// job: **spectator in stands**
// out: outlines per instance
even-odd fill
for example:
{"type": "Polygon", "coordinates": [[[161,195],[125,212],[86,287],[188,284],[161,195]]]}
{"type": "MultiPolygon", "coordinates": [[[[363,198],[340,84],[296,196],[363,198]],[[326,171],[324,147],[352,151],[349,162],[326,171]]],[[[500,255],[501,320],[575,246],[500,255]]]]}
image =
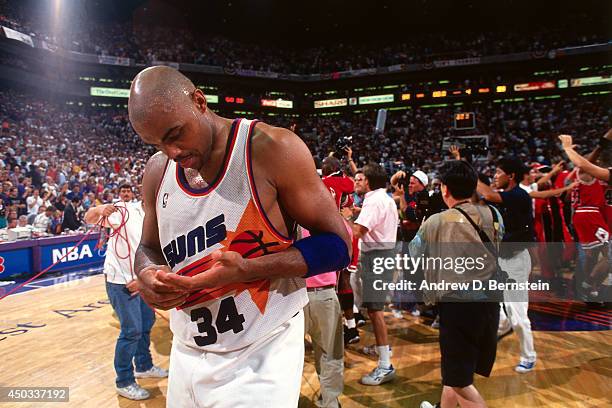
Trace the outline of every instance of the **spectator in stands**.
{"type": "Polygon", "coordinates": [[[64,211],[62,225],[62,230],[76,230],[80,228],[82,224],[81,219],[80,221],[78,210],[81,202],[80,198],[75,194],[72,199],[68,203],[64,211]]]}
{"type": "Polygon", "coordinates": [[[72,188],[67,194],[67,198],[71,200],[76,197],[77,198],[81,201],[83,200],[83,194],[80,190],[81,188],[80,184],[74,184],[72,188]]]}
{"type": "Polygon", "coordinates": [[[8,224],[7,219],[7,206],[5,200],[6,199],[0,198],[0,229],[5,228],[6,228],[8,224]]]}
{"type": "Polygon", "coordinates": [[[32,193],[32,195],[26,198],[27,209],[28,213],[27,214],[28,216],[32,215],[36,216],[40,207],[44,205],[44,200],[40,196],[40,190],[37,188],[35,188],[32,193]]]}
{"type": "Polygon", "coordinates": [[[24,215],[27,213],[25,200],[19,196],[18,189],[17,187],[12,187],[10,190],[8,200],[11,207],[17,212],[17,216],[24,215]]]}
{"type": "Polygon", "coordinates": [[[53,217],[51,221],[50,230],[50,232],[54,235],[60,235],[63,231],[62,223],[63,221],[62,216],[62,212],[61,211],[56,209],[53,213],[53,217]]]}
{"type": "Polygon", "coordinates": [[[63,212],[68,204],[70,202],[69,201],[65,194],[62,193],[56,201],[55,200],[54,206],[63,213],[63,212]]]}
{"type": "Polygon", "coordinates": [[[50,228],[52,223],[53,213],[55,209],[53,206],[49,206],[45,208],[41,207],[39,210],[39,213],[34,220],[33,225],[35,231],[39,232],[50,233],[50,228]]]}
{"type": "Polygon", "coordinates": [[[23,228],[27,227],[28,226],[27,217],[26,215],[23,215],[18,218],[18,222],[17,226],[23,228]]]}
{"type": "Polygon", "coordinates": [[[10,218],[8,224],[8,229],[16,228],[18,225],[18,219],[16,218],[10,218]]]}

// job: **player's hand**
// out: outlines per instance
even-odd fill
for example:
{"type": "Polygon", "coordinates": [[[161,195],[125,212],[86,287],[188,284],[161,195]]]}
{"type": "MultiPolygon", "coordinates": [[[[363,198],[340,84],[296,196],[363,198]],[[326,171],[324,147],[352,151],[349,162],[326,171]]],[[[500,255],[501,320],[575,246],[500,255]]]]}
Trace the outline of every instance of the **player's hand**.
{"type": "Polygon", "coordinates": [[[571,144],[573,143],[572,136],[570,135],[559,135],[559,138],[561,142],[562,146],[564,150],[573,149],[576,145],[571,144]]]}
{"type": "Polygon", "coordinates": [[[343,207],[340,211],[342,216],[346,219],[350,218],[353,216],[353,212],[351,208],[347,207],[343,207]]]}
{"type": "Polygon", "coordinates": [[[139,280],[135,279],[126,284],[126,288],[127,288],[131,295],[131,296],[135,296],[139,294],[140,292],[139,280]]]}
{"type": "Polygon", "coordinates": [[[164,283],[164,279],[168,276],[177,274],[172,273],[167,265],[152,265],[143,269],[138,275],[138,289],[140,294],[149,305],[158,309],[165,310],[171,309],[184,303],[189,294],[185,289],[180,289],[175,286],[164,283]]]}
{"type": "Polygon", "coordinates": [[[561,161],[553,165],[551,172],[553,176],[554,175],[562,171],[564,163],[564,161],[561,161]]]}
{"type": "Polygon", "coordinates": [[[395,189],[402,195],[406,194],[405,193],[405,188],[403,184],[402,183],[398,183],[396,187],[395,185],[395,189]]]}
{"type": "Polygon", "coordinates": [[[449,147],[449,151],[455,160],[460,160],[460,153],[459,149],[456,145],[452,145],[449,147]]]}
{"type": "Polygon", "coordinates": [[[351,160],[352,158],[352,152],[353,154],[351,147],[348,146],[344,148],[344,150],[346,153],[348,159],[351,160]]]}
{"type": "Polygon", "coordinates": [[[102,212],[102,216],[104,217],[108,217],[113,213],[117,211],[117,208],[112,204],[107,204],[106,206],[105,204],[102,212]]]}
{"type": "Polygon", "coordinates": [[[229,284],[249,281],[247,267],[248,260],[242,257],[238,252],[232,251],[224,251],[217,250],[211,254],[213,265],[210,269],[193,276],[183,276],[175,274],[166,274],[160,277],[161,282],[170,287],[185,291],[192,292],[203,289],[221,287],[229,284]]]}

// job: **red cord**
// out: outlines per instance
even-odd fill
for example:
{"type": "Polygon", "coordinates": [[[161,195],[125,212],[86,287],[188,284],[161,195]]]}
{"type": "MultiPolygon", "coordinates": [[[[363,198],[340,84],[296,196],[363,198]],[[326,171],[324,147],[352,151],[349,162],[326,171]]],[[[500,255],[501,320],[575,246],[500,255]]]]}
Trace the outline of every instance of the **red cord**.
{"type": "MultiPolygon", "coordinates": [[[[64,259],[71,253],[77,249],[82,242],[84,242],[87,237],[97,230],[93,228],[83,235],[83,237],[60,258],[54,263],[42,271],[33,276],[24,282],[18,285],[11,290],[0,297],[0,300],[2,300],[46,273],[64,259]]],[[[131,254],[129,242],[127,239],[127,230],[124,228],[129,218],[129,213],[125,207],[115,205],[121,214],[122,220],[118,227],[112,231],[112,233],[108,235],[108,238],[118,235],[126,240],[128,251],[127,257],[123,257],[120,259],[130,259],[130,270],[131,276],[134,276],[131,260],[131,254]],[[125,229],[125,238],[121,234],[121,230],[125,229]]],[[[104,235],[104,225],[107,217],[103,217],[95,224],[100,230],[100,238],[101,238],[96,246],[98,246],[102,240],[102,235],[104,235]]]]}
{"type": "MultiPolygon", "coordinates": [[[[119,236],[115,241],[115,254],[120,259],[128,259],[130,267],[130,274],[134,279],[133,265],[131,258],[131,248],[128,237],[126,225],[129,219],[129,212],[125,206],[117,206],[115,203],[115,207],[121,215],[121,221],[117,228],[110,227],[113,231],[109,234],[106,233],[105,225],[108,217],[102,217],[95,225],[100,231],[100,237],[95,248],[101,248],[105,241],[115,236],[119,236]],[[124,239],[127,246],[127,255],[124,257],[119,254],[117,245],[120,238],[124,239]],[[121,235],[123,230],[125,235],[121,235]]],[[[10,295],[39,277],[43,275],[64,259],[72,252],[77,249],[84,240],[96,230],[95,226],[90,231],[86,232],[79,242],[75,245],[63,256],[50,266],[14,288],[10,291],[0,297],[0,301],[10,295]]],[[[140,296],[142,300],[160,317],[166,321],[169,321],[165,316],[160,313],[140,296]]]]}

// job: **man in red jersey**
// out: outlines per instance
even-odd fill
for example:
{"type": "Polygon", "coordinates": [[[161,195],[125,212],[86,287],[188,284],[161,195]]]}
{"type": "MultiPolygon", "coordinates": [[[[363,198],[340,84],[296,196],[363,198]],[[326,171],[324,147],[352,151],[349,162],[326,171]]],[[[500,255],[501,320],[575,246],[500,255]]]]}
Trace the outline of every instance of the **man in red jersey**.
{"type": "Polygon", "coordinates": [[[594,297],[598,296],[598,287],[607,276],[609,269],[606,249],[609,241],[610,232],[604,216],[606,204],[605,197],[605,186],[591,175],[581,170],[577,170],[578,186],[572,190],[572,206],[574,210],[573,223],[579,243],[585,252],[585,257],[583,269],[585,275],[582,284],[583,289],[590,292],[589,294],[594,297]],[[600,252],[603,256],[599,259],[600,252]]]}
{"type": "Polygon", "coordinates": [[[590,295],[595,297],[599,295],[598,286],[610,271],[608,251],[602,251],[602,248],[609,247],[610,217],[610,210],[606,198],[606,189],[610,187],[610,169],[603,168],[593,164],[605,146],[609,146],[612,139],[612,128],[601,138],[599,146],[587,157],[583,157],[575,151],[572,136],[563,134],[559,136],[563,148],[568,157],[580,171],[579,179],[580,185],[574,191],[572,198],[572,205],[574,209],[574,216],[573,223],[580,243],[585,253],[585,260],[583,269],[585,277],[582,283],[582,288],[590,291],[590,295]],[[601,260],[597,261],[600,251],[603,256],[601,260]]]}

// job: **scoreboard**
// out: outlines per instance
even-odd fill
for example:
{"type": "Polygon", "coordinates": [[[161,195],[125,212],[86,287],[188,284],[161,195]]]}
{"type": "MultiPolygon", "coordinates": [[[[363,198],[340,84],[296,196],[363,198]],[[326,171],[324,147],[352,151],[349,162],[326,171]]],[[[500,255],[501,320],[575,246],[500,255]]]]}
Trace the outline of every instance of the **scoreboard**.
{"type": "Polygon", "coordinates": [[[471,129],[475,129],[475,114],[472,112],[466,112],[462,113],[454,113],[454,127],[456,130],[471,129]]]}

